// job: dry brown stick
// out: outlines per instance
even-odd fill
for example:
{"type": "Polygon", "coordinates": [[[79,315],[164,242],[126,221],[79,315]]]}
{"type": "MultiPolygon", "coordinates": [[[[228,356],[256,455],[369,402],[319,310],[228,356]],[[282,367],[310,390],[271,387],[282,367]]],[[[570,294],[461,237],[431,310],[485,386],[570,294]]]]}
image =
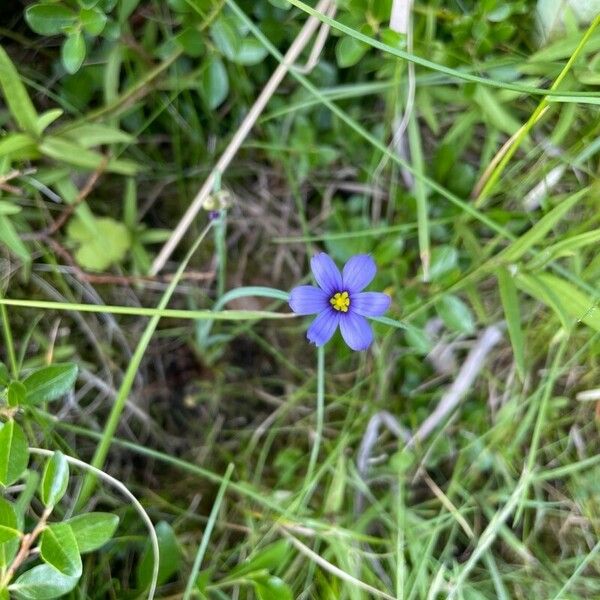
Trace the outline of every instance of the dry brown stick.
{"type": "MultiPolygon", "coordinates": [[[[225,171],[241,146],[270,99],[289,70],[294,64],[314,33],[320,27],[321,21],[315,16],[310,16],[280,63],[263,89],[211,172],[205,182],[155,259],[150,270],[150,275],[155,275],[162,269],[201,209],[206,199],[213,189],[217,177],[225,171]]],[[[332,0],[321,0],[316,8],[316,12],[323,13],[327,11],[332,0]]]]}
{"type": "Polygon", "coordinates": [[[53,507],[47,507],[44,511],[38,523],[31,533],[24,535],[21,539],[21,543],[19,551],[13,560],[4,577],[0,585],[0,588],[5,588],[14,576],[17,570],[30,554],[31,547],[37,538],[46,527],[48,519],[52,511],[53,507]]]}

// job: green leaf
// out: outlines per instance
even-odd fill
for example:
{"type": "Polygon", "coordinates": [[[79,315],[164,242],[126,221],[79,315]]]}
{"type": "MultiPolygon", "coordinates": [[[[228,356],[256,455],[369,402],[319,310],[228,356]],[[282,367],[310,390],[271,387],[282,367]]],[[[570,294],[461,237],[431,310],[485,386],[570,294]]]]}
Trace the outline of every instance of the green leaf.
{"type": "Polygon", "coordinates": [[[351,37],[347,36],[339,40],[336,45],[335,51],[337,62],[339,67],[344,68],[357,64],[367,51],[369,47],[365,44],[351,37]]]}
{"type": "Polygon", "coordinates": [[[86,49],[85,40],[81,31],[75,31],[68,36],[63,42],[61,55],[63,64],[68,73],[73,74],[77,72],[81,66],[86,56],[86,49]]]}
{"type": "Polygon", "coordinates": [[[0,157],[7,156],[13,160],[19,157],[20,153],[24,150],[32,151],[36,149],[36,142],[30,135],[23,133],[10,133],[0,138],[0,157]]]}
{"type": "Polygon", "coordinates": [[[39,136],[41,132],[38,123],[38,116],[15,67],[4,49],[0,45],[0,85],[8,107],[11,114],[20,129],[35,137],[39,136]]]}
{"type": "Polygon", "coordinates": [[[0,485],[7,486],[18,480],[27,466],[29,458],[28,445],[25,435],[19,425],[13,420],[9,420],[0,427],[0,485]]]}
{"type": "Polygon", "coordinates": [[[27,394],[26,401],[30,404],[37,404],[52,401],[58,399],[72,389],[77,378],[78,368],[75,363],[64,363],[51,365],[39,369],[29,375],[23,382],[27,390],[27,394]]]}
{"type": "Polygon", "coordinates": [[[502,260],[509,262],[514,262],[535,245],[545,239],[548,233],[576,203],[589,193],[589,189],[585,188],[566,198],[557,206],[543,217],[530,229],[518,239],[509,246],[501,255],[502,260]]]}
{"type": "Polygon", "coordinates": [[[240,49],[240,37],[235,27],[226,18],[218,18],[211,27],[211,36],[215,44],[225,57],[231,60],[234,60],[240,49]]]}
{"type": "Polygon", "coordinates": [[[54,568],[48,565],[38,565],[22,574],[14,583],[9,586],[9,590],[15,593],[16,597],[25,600],[48,600],[62,596],[73,590],[77,583],[78,577],[65,576],[54,568]]]}
{"type": "Polygon", "coordinates": [[[440,281],[446,275],[458,266],[458,251],[454,247],[447,245],[435,247],[431,253],[431,259],[429,273],[429,281],[440,281]]]}
{"type": "Polygon", "coordinates": [[[547,273],[536,274],[518,273],[516,277],[517,286],[524,291],[553,309],[557,314],[566,330],[578,323],[582,322],[600,333],[600,308],[599,303],[564,279],[547,273]]]}
{"type": "Polygon", "coordinates": [[[7,500],[0,497],[0,544],[16,538],[20,537],[21,533],[18,528],[18,523],[16,511],[12,504],[7,500]]]}
{"type": "Polygon", "coordinates": [[[119,517],[113,514],[98,512],[94,512],[76,516],[66,521],[71,527],[77,541],[79,552],[82,554],[93,551],[98,549],[111,539],[119,523],[119,517]]]}
{"type": "Polygon", "coordinates": [[[267,575],[254,578],[254,585],[258,599],[261,600],[293,600],[292,592],[289,586],[284,581],[277,577],[267,575]]]}
{"type": "Polygon", "coordinates": [[[470,309],[461,299],[453,295],[446,295],[440,301],[436,303],[436,310],[448,328],[457,332],[467,334],[472,334],[475,329],[474,319],[470,309]]]}
{"type": "Polygon", "coordinates": [[[289,540],[283,539],[275,542],[269,545],[252,555],[247,560],[230,570],[227,575],[227,579],[238,579],[256,571],[267,570],[275,570],[283,564],[289,553],[290,545],[289,540]]]}
{"type": "Polygon", "coordinates": [[[205,46],[200,33],[196,27],[186,27],[176,37],[176,41],[184,50],[187,55],[195,58],[199,57],[203,54],[205,46]]]}
{"type": "Polygon", "coordinates": [[[130,235],[125,225],[110,218],[101,218],[96,220],[96,224],[99,234],[90,231],[80,219],[73,219],[69,222],[67,233],[70,238],[80,244],[79,248],[75,254],[76,261],[83,267],[92,270],[103,271],[114,263],[122,261],[131,245],[130,235]]]}
{"type": "MultiPolygon", "coordinates": [[[[53,136],[49,136],[44,138],[43,142],[39,146],[39,151],[46,156],[84,169],[94,170],[98,168],[102,165],[104,158],[101,154],[85,148],[81,145],[63,137],[53,136]]],[[[110,159],[106,167],[107,171],[125,175],[133,175],[137,173],[138,169],[138,165],[130,161],[122,160],[110,159]]]]}
{"type": "Polygon", "coordinates": [[[8,405],[12,407],[17,407],[23,404],[25,400],[27,391],[23,383],[16,381],[12,381],[9,385],[7,395],[8,405]]]}
{"type": "Polygon", "coordinates": [[[64,522],[53,524],[46,528],[41,535],[40,552],[41,558],[48,564],[55,568],[61,573],[70,577],[79,577],[82,572],[82,562],[75,536],[69,524],[64,522]]]}
{"type": "Polygon", "coordinates": [[[64,495],[66,491],[69,479],[69,466],[65,457],[60,451],[56,451],[50,459],[46,463],[41,483],[41,497],[42,501],[46,507],[54,507],[64,495]]]}
{"type": "Polygon", "coordinates": [[[83,8],[79,14],[79,20],[84,30],[92,36],[98,36],[103,30],[107,21],[107,16],[99,8],[83,8]]]}
{"type": "Polygon", "coordinates": [[[233,60],[235,63],[248,66],[257,64],[264,60],[268,53],[267,49],[264,46],[258,39],[251,37],[242,39],[240,46],[233,60]]]}
{"type": "Polygon", "coordinates": [[[497,273],[500,295],[506,320],[516,366],[521,381],[524,381],[525,376],[524,337],[521,325],[521,317],[517,289],[513,277],[506,268],[499,268],[497,273]]]}
{"type": "Polygon", "coordinates": [[[12,223],[6,216],[0,214],[0,243],[4,244],[13,254],[25,262],[30,262],[31,256],[27,248],[21,240],[12,223]]]}
{"type": "Polygon", "coordinates": [[[4,363],[0,362],[0,386],[6,387],[10,382],[10,375],[8,369],[4,363]]]}
{"type": "Polygon", "coordinates": [[[117,128],[105,125],[92,123],[87,123],[69,129],[62,135],[74,142],[77,142],[80,147],[88,148],[103,145],[108,145],[118,143],[130,143],[134,140],[133,136],[124,132],[117,128]]]}
{"type": "Polygon", "coordinates": [[[40,35],[47,36],[56,35],[61,33],[67,28],[75,22],[75,14],[67,7],[63,4],[51,3],[43,2],[45,3],[38,3],[28,7],[25,12],[25,18],[31,29],[40,35]]]}
{"type": "MultiPolygon", "coordinates": [[[[174,532],[170,525],[164,521],[160,521],[155,528],[159,543],[159,564],[158,585],[164,583],[174,574],[179,570],[181,559],[181,551],[174,532]]],[[[144,552],[142,559],[138,565],[137,574],[138,587],[145,588],[150,584],[154,557],[149,542],[144,552]]]]}
{"type": "Polygon", "coordinates": [[[229,84],[228,75],[222,60],[217,56],[210,56],[207,60],[202,76],[202,88],[210,110],[220,105],[227,97],[229,90],[229,84]]]}
{"type": "Polygon", "coordinates": [[[65,112],[61,109],[56,109],[51,109],[41,114],[38,118],[38,126],[42,132],[51,124],[57,119],[65,112]]]}

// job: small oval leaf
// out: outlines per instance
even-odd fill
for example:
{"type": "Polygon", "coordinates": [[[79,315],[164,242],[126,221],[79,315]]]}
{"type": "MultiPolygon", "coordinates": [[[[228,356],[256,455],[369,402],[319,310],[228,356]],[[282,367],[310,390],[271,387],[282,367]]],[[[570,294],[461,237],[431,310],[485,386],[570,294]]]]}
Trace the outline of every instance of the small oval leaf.
{"type": "Polygon", "coordinates": [[[26,468],[28,463],[28,445],[25,435],[19,425],[14,420],[10,420],[3,424],[0,430],[0,485],[7,486],[15,482],[21,475],[26,468]]]}
{"type": "Polygon", "coordinates": [[[66,491],[69,478],[69,468],[68,463],[65,457],[60,451],[56,451],[51,458],[47,461],[44,471],[41,484],[41,497],[43,502],[46,507],[54,507],[60,500],[66,491]]]}
{"type": "Polygon", "coordinates": [[[77,542],[79,550],[81,554],[97,550],[112,538],[119,522],[118,516],[110,513],[94,512],[76,516],[66,521],[71,526],[77,542]]]}
{"type": "Polygon", "coordinates": [[[55,568],[62,574],[71,577],[77,577],[81,576],[82,570],[82,562],[75,536],[69,524],[63,522],[53,524],[44,530],[41,536],[40,551],[41,558],[48,564],[55,568]]]}
{"type": "Polygon", "coordinates": [[[27,390],[26,402],[29,404],[37,404],[58,399],[72,389],[77,377],[78,368],[76,364],[72,363],[65,363],[51,365],[42,368],[29,375],[23,382],[27,390]]]}

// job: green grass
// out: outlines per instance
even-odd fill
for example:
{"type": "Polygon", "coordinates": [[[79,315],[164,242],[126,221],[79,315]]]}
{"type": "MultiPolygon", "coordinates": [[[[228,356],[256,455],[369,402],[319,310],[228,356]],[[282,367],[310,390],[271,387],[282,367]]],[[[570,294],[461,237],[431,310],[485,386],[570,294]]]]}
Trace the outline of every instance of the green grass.
{"type": "MultiPolygon", "coordinates": [[[[413,8],[413,51],[388,27],[390,2],[340,1],[335,17],[316,16],[332,28],[318,64],[309,74],[293,67],[213,192],[230,194],[231,203],[216,222],[203,209],[159,277],[146,277],[152,263],[314,6],[296,0],[148,2],[127,13],[124,1],[106,9],[118,34],[88,34],[86,60],[75,75],[64,72],[59,51],[64,35],[35,35],[15,7],[0,35],[0,130],[1,356],[12,379],[53,361],[78,363],[78,385],[61,400],[17,412],[31,447],[58,450],[123,482],[156,525],[162,555],[157,598],[365,600],[369,598],[428,599],[592,598],[599,596],[598,485],[600,466],[596,403],[577,400],[578,392],[598,388],[600,313],[597,180],[599,18],[578,21],[572,13],[544,44],[536,36],[535,2],[419,2],[413,8]],[[337,335],[323,351],[307,344],[305,318],[290,318],[286,290],[309,281],[309,257],[325,250],[340,264],[354,253],[372,253],[379,268],[373,287],[393,296],[390,313],[373,323],[376,343],[368,353],[352,353],[337,335]],[[424,440],[407,443],[452,387],[484,329],[498,326],[503,337],[480,364],[472,387],[424,440]],[[109,218],[111,233],[85,257],[69,224],[76,220],[98,237],[101,220],[109,218]],[[390,142],[407,103],[410,116],[401,151],[390,142]],[[410,62],[414,64],[415,105],[407,101],[410,62]],[[95,168],[99,177],[87,195],[81,192],[95,168]],[[553,172],[559,176],[546,190],[541,183],[553,172]],[[371,446],[364,466],[359,459],[367,440],[371,446]]],[[[105,481],[77,472],[53,519],[60,520],[85,507],[117,513],[121,519],[115,540],[84,559],[84,575],[69,598],[143,597],[152,577],[151,547],[139,514],[105,481]]],[[[23,490],[9,488],[4,495],[28,508],[28,523],[41,511],[31,495],[41,463],[32,457],[23,490]]],[[[0,420],[11,417],[10,407],[0,404],[0,420]]]]}

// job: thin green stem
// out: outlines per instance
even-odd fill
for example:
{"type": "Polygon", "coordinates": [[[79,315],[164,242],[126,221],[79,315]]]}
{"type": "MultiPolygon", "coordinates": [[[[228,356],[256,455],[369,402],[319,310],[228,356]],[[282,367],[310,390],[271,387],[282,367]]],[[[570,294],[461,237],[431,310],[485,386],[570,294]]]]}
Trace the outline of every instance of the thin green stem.
{"type": "Polygon", "coordinates": [[[3,334],[6,346],[9,364],[13,378],[17,379],[19,372],[11,329],[7,311],[5,305],[0,305],[0,310],[2,321],[3,334]]]}
{"type": "Polygon", "coordinates": [[[317,462],[322,439],[324,425],[325,383],[324,385],[325,373],[324,346],[317,348],[317,399],[316,422],[314,440],[310,456],[309,463],[306,475],[304,489],[312,489],[311,482],[317,462]]]}
{"type": "MultiPolygon", "coordinates": [[[[156,315],[150,320],[145,329],[128,366],[111,411],[100,441],[91,463],[94,468],[102,469],[115,434],[119,421],[139,368],[148,346],[162,316],[156,315]]],[[[165,291],[158,305],[159,310],[164,310],[170,299],[189,261],[213,225],[209,223],[205,228],[184,259],[181,263],[168,287],[165,291]]],[[[77,503],[77,507],[81,508],[89,499],[93,492],[96,481],[96,477],[88,472],[84,479],[77,503]]]]}
{"type": "Polygon", "coordinates": [[[230,462],[227,469],[210,513],[206,528],[202,537],[201,543],[198,549],[186,587],[183,596],[183,600],[189,600],[192,596],[194,585],[199,572],[202,561],[206,552],[211,534],[217,519],[219,510],[232,473],[235,466],[230,462]]]}
{"type": "Polygon", "coordinates": [[[221,311],[201,310],[185,310],[152,308],[105,305],[85,304],[58,302],[15,299],[0,299],[0,306],[13,306],[25,308],[35,308],[51,310],[97,313],[166,318],[214,321],[212,320],[239,321],[262,319],[287,319],[297,316],[289,313],[278,313],[266,311],[228,310],[221,311]]]}

